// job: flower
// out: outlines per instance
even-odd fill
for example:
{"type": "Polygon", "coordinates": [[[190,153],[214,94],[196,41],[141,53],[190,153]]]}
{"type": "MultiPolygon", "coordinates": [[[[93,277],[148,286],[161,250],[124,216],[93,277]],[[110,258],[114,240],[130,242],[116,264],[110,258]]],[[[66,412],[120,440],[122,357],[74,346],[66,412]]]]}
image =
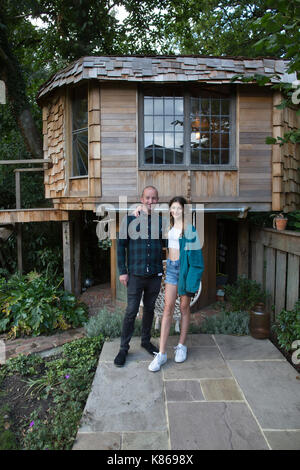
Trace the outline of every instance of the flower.
{"type": "Polygon", "coordinates": [[[65,378],[68,379],[69,379],[70,375],[65,375],[65,378]]]}
{"type": "Polygon", "coordinates": [[[34,421],[31,421],[29,428],[30,426],[30,428],[34,426],[35,422],[34,424],[34,421]]]}

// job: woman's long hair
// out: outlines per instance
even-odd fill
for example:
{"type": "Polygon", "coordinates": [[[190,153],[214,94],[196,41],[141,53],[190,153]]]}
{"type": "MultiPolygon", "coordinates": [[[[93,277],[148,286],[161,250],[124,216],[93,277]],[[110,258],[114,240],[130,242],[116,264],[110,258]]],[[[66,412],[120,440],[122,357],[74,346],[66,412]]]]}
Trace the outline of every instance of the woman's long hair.
{"type": "MultiPolygon", "coordinates": [[[[169,202],[169,208],[171,208],[171,207],[174,202],[178,202],[181,205],[182,209],[182,231],[180,235],[180,237],[182,237],[184,232],[184,207],[186,203],[187,205],[187,200],[182,196],[174,196],[169,202]]],[[[170,211],[170,222],[169,231],[174,225],[174,218],[170,211]]]]}

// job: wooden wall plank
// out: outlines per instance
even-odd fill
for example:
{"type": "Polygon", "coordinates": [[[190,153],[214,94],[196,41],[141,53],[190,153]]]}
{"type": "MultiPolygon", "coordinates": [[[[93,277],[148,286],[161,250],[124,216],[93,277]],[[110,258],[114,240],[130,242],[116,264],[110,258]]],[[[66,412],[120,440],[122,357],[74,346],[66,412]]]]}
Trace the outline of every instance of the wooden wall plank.
{"type": "Polygon", "coordinates": [[[286,304],[286,309],[289,310],[293,309],[296,301],[299,299],[299,267],[300,267],[299,263],[300,257],[294,254],[288,253],[287,274],[287,281],[286,304]]]}
{"type": "Polygon", "coordinates": [[[277,249],[276,254],[276,273],[275,296],[275,317],[272,318],[273,323],[276,319],[276,317],[281,310],[285,308],[286,284],[286,272],[287,254],[277,249]]]}

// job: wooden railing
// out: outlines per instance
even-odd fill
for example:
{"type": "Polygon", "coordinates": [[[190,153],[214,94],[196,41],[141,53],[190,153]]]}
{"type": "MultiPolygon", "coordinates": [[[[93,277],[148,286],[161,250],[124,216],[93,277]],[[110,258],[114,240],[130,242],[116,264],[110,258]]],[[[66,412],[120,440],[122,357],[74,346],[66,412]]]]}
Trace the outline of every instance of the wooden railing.
{"type": "Polygon", "coordinates": [[[278,313],[283,309],[292,310],[299,297],[299,286],[300,278],[299,274],[300,266],[300,232],[288,231],[279,231],[268,228],[263,229],[252,227],[250,232],[251,274],[251,279],[255,280],[260,283],[269,295],[267,303],[267,307],[271,314],[272,322],[274,322],[278,313]],[[273,305],[275,310],[271,310],[273,305]]]}

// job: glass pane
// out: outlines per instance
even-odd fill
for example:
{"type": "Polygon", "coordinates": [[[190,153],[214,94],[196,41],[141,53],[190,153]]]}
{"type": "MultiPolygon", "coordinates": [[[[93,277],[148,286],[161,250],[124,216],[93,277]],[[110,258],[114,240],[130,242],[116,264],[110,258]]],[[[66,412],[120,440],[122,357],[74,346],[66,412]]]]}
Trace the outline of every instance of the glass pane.
{"type": "Polygon", "coordinates": [[[169,130],[169,132],[174,130],[174,128],[175,124],[171,124],[173,121],[174,123],[174,118],[170,116],[168,116],[164,118],[164,124],[165,128],[164,129],[167,133],[169,130]]]}
{"type": "Polygon", "coordinates": [[[88,174],[88,131],[86,130],[73,134],[72,139],[72,147],[73,153],[72,151],[73,159],[73,176],[79,176],[88,174]]]}
{"type": "Polygon", "coordinates": [[[191,98],[191,114],[194,115],[199,114],[199,99],[197,98],[191,98]]]}
{"type": "Polygon", "coordinates": [[[175,164],[182,164],[183,162],[183,154],[182,150],[178,149],[175,149],[175,164]]]}
{"type": "Polygon", "coordinates": [[[174,134],[172,133],[165,133],[165,147],[170,148],[174,148],[174,134]]]}
{"type": "Polygon", "coordinates": [[[230,125],[229,123],[229,119],[227,118],[223,118],[222,116],[221,121],[221,131],[224,132],[229,132],[230,125]]]}
{"type": "Polygon", "coordinates": [[[211,137],[211,148],[219,148],[220,146],[220,134],[213,134],[212,132],[211,137]]]}
{"type": "Polygon", "coordinates": [[[200,155],[199,150],[194,149],[192,150],[191,151],[191,164],[199,164],[200,162],[199,157],[200,155]]]}
{"type": "Polygon", "coordinates": [[[210,151],[208,150],[201,150],[201,164],[210,164],[210,151]]]}
{"type": "Polygon", "coordinates": [[[183,125],[184,121],[183,116],[177,116],[179,115],[175,116],[174,122],[175,132],[183,132],[183,125]]]}
{"type": "Polygon", "coordinates": [[[163,164],[163,150],[161,149],[155,149],[154,154],[154,163],[157,164],[163,164]]]}
{"type": "Polygon", "coordinates": [[[202,115],[209,115],[210,113],[210,104],[209,99],[201,99],[200,110],[202,115]]]}
{"type": "Polygon", "coordinates": [[[153,98],[151,97],[145,97],[144,100],[144,114],[148,114],[153,115],[153,98]]]}
{"type": "Polygon", "coordinates": [[[75,97],[72,102],[72,131],[76,130],[81,129],[88,127],[88,108],[87,93],[85,97],[75,97]]]}
{"type": "Polygon", "coordinates": [[[159,131],[163,132],[164,128],[164,118],[162,117],[155,117],[154,122],[154,129],[155,131],[159,131]]]}
{"type": "Polygon", "coordinates": [[[219,132],[220,128],[220,118],[212,115],[210,123],[210,128],[211,132],[219,132]]]}
{"type": "Polygon", "coordinates": [[[221,163],[224,164],[228,164],[229,162],[229,150],[221,150],[221,163]]]}
{"type": "Polygon", "coordinates": [[[157,146],[162,147],[163,147],[163,138],[164,134],[162,133],[155,133],[154,136],[154,144],[157,148],[157,146]]]}
{"type": "Polygon", "coordinates": [[[152,148],[150,149],[145,149],[145,163],[148,164],[152,164],[153,162],[153,153],[152,148]]]}
{"type": "Polygon", "coordinates": [[[170,149],[166,149],[165,152],[165,163],[168,164],[173,164],[174,162],[174,151],[170,149]]]}
{"type": "Polygon", "coordinates": [[[200,135],[199,146],[200,144],[201,148],[209,148],[210,146],[210,135],[207,133],[205,133],[200,135]]]}
{"type": "Polygon", "coordinates": [[[147,131],[153,131],[153,117],[151,116],[145,116],[144,119],[144,130],[147,131]]]}
{"type": "Polygon", "coordinates": [[[175,147],[178,148],[183,148],[183,133],[176,133],[175,136],[175,147]]]}
{"type": "Polygon", "coordinates": [[[211,102],[211,114],[214,115],[219,115],[220,113],[220,100],[218,99],[212,99],[211,102]]]}
{"type": "Polygon", "coordinates": [[[183,115],[183,98],[175,98],[175,114],[183,115]]]}
{"type": "Polygon", "coordinates": [[[172,98],[165,98],[165,115],[174,115],[174,99],[172,98]]]}
{"type": "Polygon", "coordinates": [[[203,131],[205,132],[209,131],[210,125],[210,119],[205,117],[201,117],[200,128],[203,133],[203,131]]]}
{"type": "Polygon", "coordinates": [[[163,98],[156,98],[155,96],[154,101],[154,114],[157,115],[163,115],[163,98]]]}
{"type": "Polygon", "coordinates": [[[212,150],[211,153],[211,163],[214,164],[218,164],[220,163],[219,158],[220,151],[218,150],[212,150]]]}
{"type": "Polygon", "coordinates": [[[221,147],[224,148],[229,148],[229,134],[222,134],[221,137],[221,147]]]}
{"type": "Polygon", "coordinates": [[[221,114],[224,115],[229,115],[229,103],[230,101],[226,99],[222,99],[221,102],[221,114]]]}
{"type": "Polygon", "coordinates": [[[144,147],[146,148],[153,145],[154,141],[153,143],[153,134],[151,133],[145,133],[144,136],[144,147]]]}

